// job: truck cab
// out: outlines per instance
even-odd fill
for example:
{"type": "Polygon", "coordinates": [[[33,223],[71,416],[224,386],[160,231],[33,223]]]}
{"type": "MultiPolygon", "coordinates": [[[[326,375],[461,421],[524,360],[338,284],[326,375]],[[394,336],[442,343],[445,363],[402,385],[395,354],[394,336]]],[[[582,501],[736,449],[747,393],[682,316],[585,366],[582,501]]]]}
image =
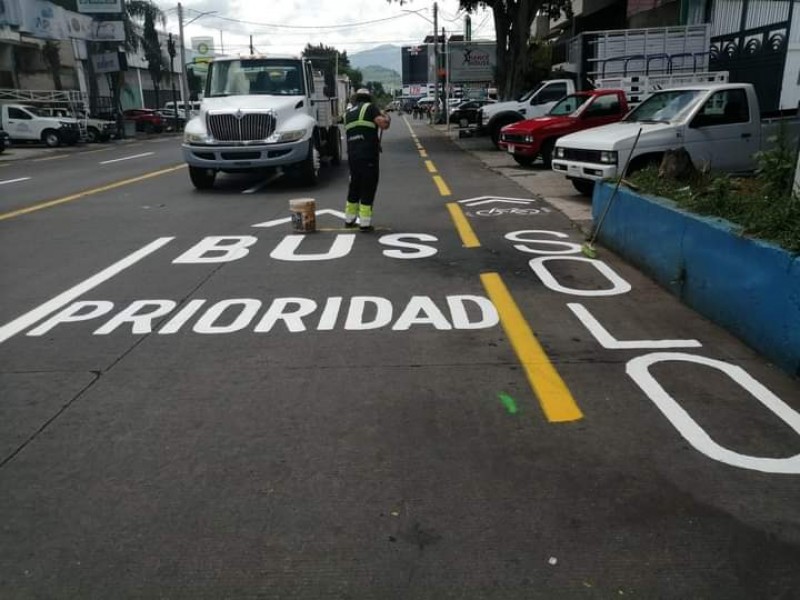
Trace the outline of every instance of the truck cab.
{"type": "Polygon", "coordinates": [[[499,146],[500,129],[505,126],[515,122],[547,114],[557,101],[576,90],[573,81],[569,79],[542,80],[539,85],[513,101],[499,102],[483,107],[479,114],[479,132],[488,134],[497,148],[499,146]]]}
{"type": "Polygon", "coordinates": [[[517,122],[506,126],[501,129],[499,144],[500,148],[510,153],[518,164],[529,167],[537,157],[541,158],[546,168],[550,167],[554,145],[561,136],[615,122],[623,118],[629,109],[623,90],[604,89],[577,93],[565,96],[544,116],[517,122]]]}
{"type": "Polygon", "coordinates": [[[0,109],[0,123],[12,141],[43,142],[49,147],[56,147],[62,144],[72,145],[80,141],[80,132],[78,120],[70,117],[51,116],[44,111],[35,107],[21,104],[1,104],[0,109]]]}
{"type": "Polygon", "coordinates": [[[193,184],[200,190],[212,187],[217,173],[291,167],[309,184],[316,183],[321,157],[327,157],[337,165],[341,156],[341,140],[337,122],[340,103],[325,93],[335,94],[337,85],[326,86],[324,77],[314,71],[311,61],[305,58],[252,55],[217,59],[210,63],[205,92],[199,114],[187,123],[184,133],[183,151],[193,184]]]}

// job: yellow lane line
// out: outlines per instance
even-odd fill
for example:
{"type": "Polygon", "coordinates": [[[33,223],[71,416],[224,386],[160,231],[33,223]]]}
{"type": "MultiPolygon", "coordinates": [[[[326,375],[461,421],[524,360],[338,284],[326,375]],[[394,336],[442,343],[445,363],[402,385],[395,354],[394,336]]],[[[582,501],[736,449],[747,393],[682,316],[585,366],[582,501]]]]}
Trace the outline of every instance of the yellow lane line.
{"type": "Polygon", "coordinates": [[[423,158],[428,158],[428,155],[426,150],[422,148],[420,148],[419,151],[420,156],[423,158]]]}
{"type": "Polygon", "coordinates": [[[33,159],[32,162],[38,162],[49,161],[67,158],[70,154],[63,154],[65,155],[61,155],[49,157],[33,159]]]}
{"type": "Polygon", "coordinates": [[[481,279],[490,299],[497,309],[504,329],[526,374],[528,380],[549,422],[568,422],[582,419],[583,415],[571,393],[544,351],[498,273],[483,273],[481,279]]]}
{"type": "Polygon", "coordinates": [[[0,221],[12,218],[33,212],[49,208],[85,197],[111,190],[127,185],[156,177],[185,168],[185,164],[180,165],[152,172],[139,176],[116,182],[53,200],[34,205],[21,209],[5,213],[0,213],[0,221]]]}
{"type": "Polygon", "coordinates": [[[425,164],[427,169],[429,173],[437,173],[437,170],[434,164],[431,160],[425,160],[425,164]]]}
{"type": "Polygon", "coordinates": [[[480,243],[477,237],[462,210],[460,206],[456,203],[447,203],[447,208],[450,213],[451,217],[460,236],[463,244],[467,248],[471,248],[480,247],[480,243]]]}
{"type": "Polygon", "coordinates": [[[441,196],[450,196],[451,192],[444,180],[440,175],[433,175],[433,179],[439,190],[441,196]]]}

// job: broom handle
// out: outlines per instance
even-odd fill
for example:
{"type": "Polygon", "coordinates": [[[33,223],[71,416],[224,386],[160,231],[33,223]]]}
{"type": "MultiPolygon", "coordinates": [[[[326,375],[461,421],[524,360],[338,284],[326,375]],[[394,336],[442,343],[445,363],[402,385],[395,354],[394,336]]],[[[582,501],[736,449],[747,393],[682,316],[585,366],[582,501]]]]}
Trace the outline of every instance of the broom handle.
{"type": "Polygon", "coordinates": [[[620,186],[622,180],[625,176],[642,132],[642,128],[640,127],[629,154],[627,158],[622,172],[616,183],[615,187],[604,209],[598,224],[593,233],[590,242],[593,244],[600,230],[608,212],[620,186]]]}

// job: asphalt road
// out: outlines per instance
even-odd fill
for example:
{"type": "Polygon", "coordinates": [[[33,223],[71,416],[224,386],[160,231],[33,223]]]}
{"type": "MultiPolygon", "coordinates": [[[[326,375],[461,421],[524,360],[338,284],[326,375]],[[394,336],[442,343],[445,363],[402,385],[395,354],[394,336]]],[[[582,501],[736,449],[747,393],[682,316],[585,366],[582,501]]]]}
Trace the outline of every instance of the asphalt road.
{"type": "Polygon", "coordinates": [[[797,598],[800,593],[800,385],[725,332],[697,315],[607,250],[591,262],[578,251],[584,237],[565,214],[423,124],[397,118],[385,138],[374,234],[345,231],[341,219],[347,182],[346,166],[325,168],[315,189],[286,177],[224,176],[210,193],[191,188],[176,137],[8,161],[0,169],[0,598],[337,598],[368,599],[521,598],[797,598]],[[297,235],[288,221],[290,198],[314,197],[319,232],[297,235]]]}

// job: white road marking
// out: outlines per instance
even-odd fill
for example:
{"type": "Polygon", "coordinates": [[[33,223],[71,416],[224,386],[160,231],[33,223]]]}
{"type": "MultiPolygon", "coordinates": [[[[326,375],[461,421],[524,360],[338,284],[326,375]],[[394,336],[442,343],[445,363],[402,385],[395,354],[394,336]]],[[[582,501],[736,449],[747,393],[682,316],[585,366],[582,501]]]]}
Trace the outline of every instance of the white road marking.
{"type": "Polygon", "coordinates": [[[29,177],[25,177],[21,178],[13,179],[10,180],[0,181],[0,185],[2,185],[19,182],[26,181],[32,179],[29,177]]]}
{"type": "Polygon", "coordinates": [[[162,247],[174,239],[173,237],[161,237],[82,282],[8,323],[0,327],[0,344],[3,342],[59,309],[67,305],[88,291],[98,286],[162,247]]]}
{"type": "MultiPolygon", "coordinates": [[[[255,224],[251,225],[254,227],[265,228],[290,223],[292,219],[292,216],[287,217],[255,224]]],[[[318,217],[324,214],[331,214],[345,221],[345,216],[344,212],[332,209],[322,209],[316,211],[316,216],[318,217]]]]}
{"type": "Polygon", "coordinates": [[[108,160],[98,163],[102,165],[124,161],[149,156],[154,154],[154,152],[146,152],[148,153],[143,153],[126,157],[115,159],[108,160]]]}

